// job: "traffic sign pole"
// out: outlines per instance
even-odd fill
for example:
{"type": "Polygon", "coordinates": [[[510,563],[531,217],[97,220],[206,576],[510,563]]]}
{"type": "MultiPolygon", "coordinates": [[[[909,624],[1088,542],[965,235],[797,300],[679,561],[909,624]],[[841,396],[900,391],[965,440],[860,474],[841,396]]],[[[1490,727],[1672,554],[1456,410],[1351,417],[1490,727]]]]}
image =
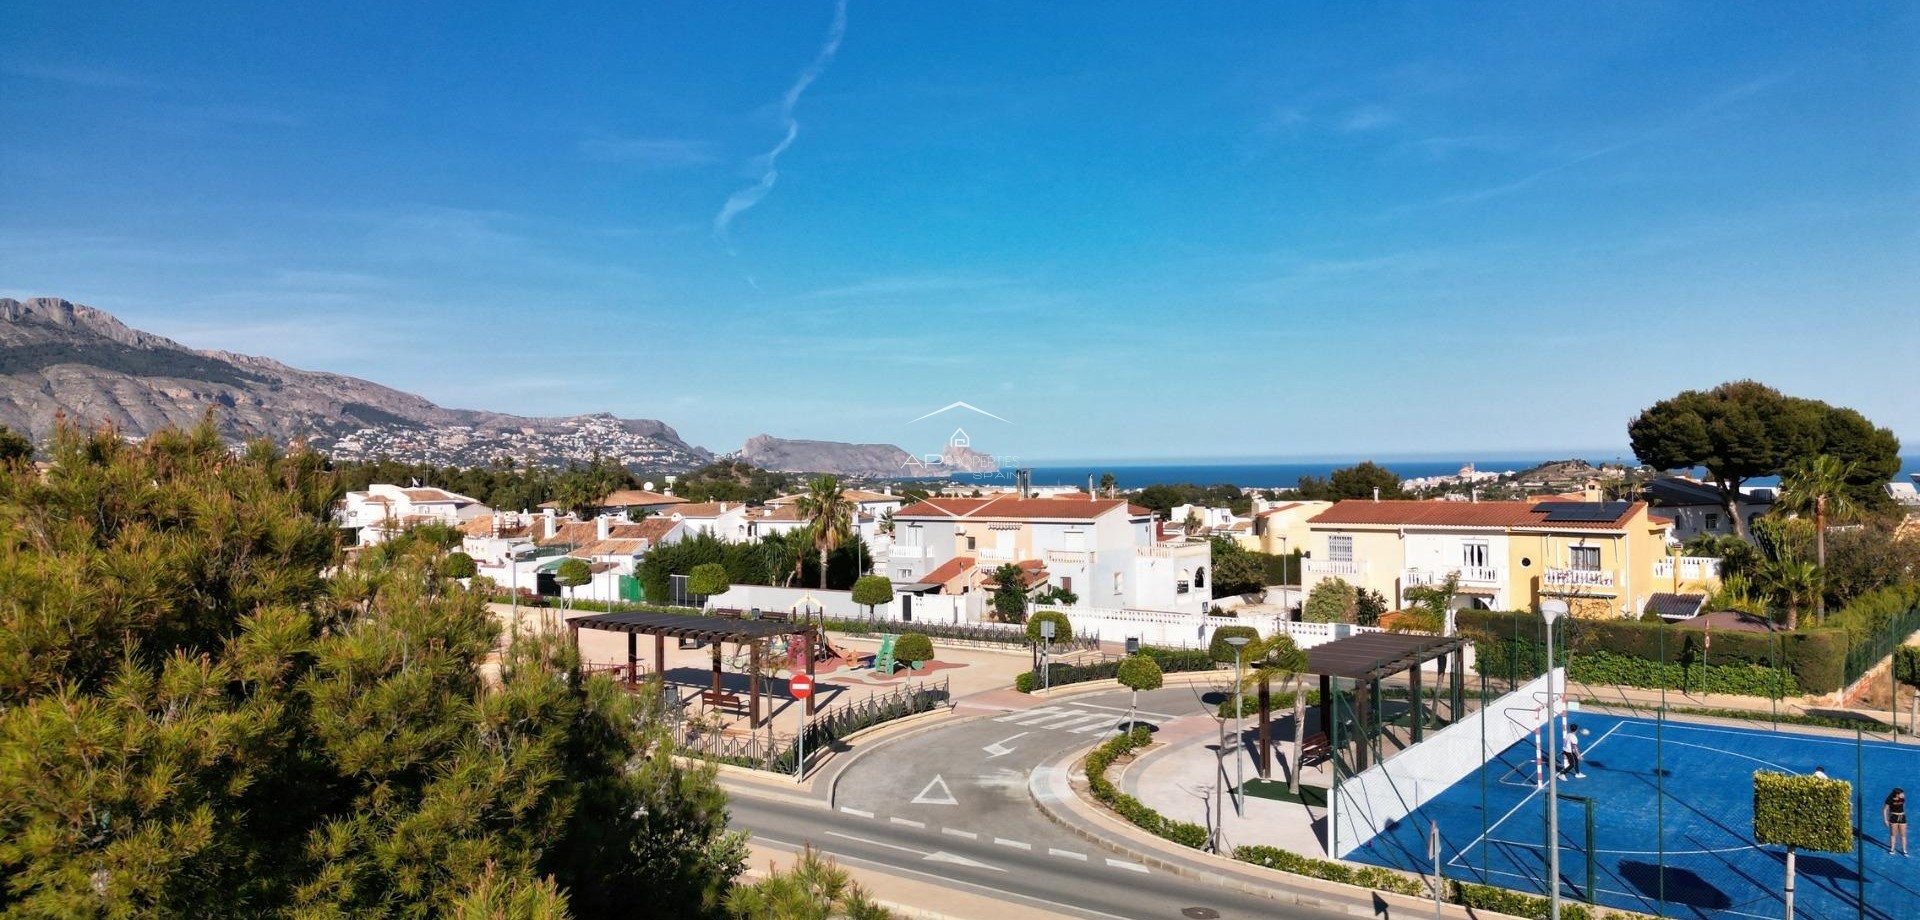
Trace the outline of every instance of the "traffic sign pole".
{"type": "MultiPolygon", "coordinates": [[[[796,781],[804,781],[805,753],[805,732],[807,727],[805,707],[800,707],[798,715],[800,723],[796,737],[796,781]]],[[[796,700],[805,701],[812,695],[813,686],[811,677],[803,673],[791,676],[789,684],[790,692],[796,700]]]]}

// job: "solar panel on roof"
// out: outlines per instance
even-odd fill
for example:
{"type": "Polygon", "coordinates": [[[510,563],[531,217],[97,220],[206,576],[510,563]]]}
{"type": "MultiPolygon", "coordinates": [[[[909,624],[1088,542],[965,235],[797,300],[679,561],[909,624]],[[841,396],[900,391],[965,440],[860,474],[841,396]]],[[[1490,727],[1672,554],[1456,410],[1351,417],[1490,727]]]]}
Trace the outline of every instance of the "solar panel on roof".
{"type": "Polygon", "coordinates": [[[1631,505],[1625,502],[1563,502],[1550,505],[1544,518],[1548,522],[1606,522],[1615,520],[1628,511],[1631,505]]]}

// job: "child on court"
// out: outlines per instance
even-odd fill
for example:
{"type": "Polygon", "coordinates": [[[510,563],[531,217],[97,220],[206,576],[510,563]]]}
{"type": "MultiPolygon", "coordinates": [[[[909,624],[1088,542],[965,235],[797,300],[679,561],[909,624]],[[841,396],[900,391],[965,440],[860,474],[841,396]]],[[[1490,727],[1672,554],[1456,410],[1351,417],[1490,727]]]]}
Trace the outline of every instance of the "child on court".
{"type": "Polygon", "coordinates": [[[1903,788],[1894,788],[1883,805],[1883,821],[1887,824],[1889,834],[1888,851],[1890,855],[1894,853],[1897,844],[1900,855],[1909,855],[1907,851],[1907,824],[1906,801],[1903,788]]]}
{"type": "Polygon", "coordinates": [[[1569,724],[1564,734],[1562,756],[1562,778],[1585,778],[1585,774],[1581,770],[1581,757],[1578,737],[1580,733],[1577,725],[1569,724]]]}

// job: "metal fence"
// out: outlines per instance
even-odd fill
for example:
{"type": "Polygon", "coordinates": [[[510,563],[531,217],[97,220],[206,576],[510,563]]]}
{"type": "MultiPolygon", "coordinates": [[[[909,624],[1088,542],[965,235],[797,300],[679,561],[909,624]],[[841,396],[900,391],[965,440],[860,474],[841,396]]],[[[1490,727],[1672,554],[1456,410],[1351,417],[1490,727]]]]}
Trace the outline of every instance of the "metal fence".
{"type": "MultiPolygon", "coordinates": [[[[966,645],[993,646],[1025,646],[1030,644],[1024,626],[1008,624],[947,624],[912,622],[874,618],[829,619],[826,624],[828,628],[855,635],[878,635],[918,633],[943,642],[966,645]]],[[[1077,635],[1067,642],[1055,641],[1054,646],[1070,651],[1099,649],[1098,637],[1077,635]]]]}
{"type": "MultiPolygon", "coordinates": [[[[869,694],[865,700],[849,703],[836,703],[828,711],[808,721],[805,728],[806,750],[809,762],[853,733],[904,717],[933,710],[949,704],[951,692],[946,678],[869,694]]],[[[770,719],[763,728],[745,736],[723,732],[719,723],[686,714],[684,707],[673,725],[676,744],[687,754],[734,765],[780,773],[794,773],[798,752],[795,735],[776,732],[770,719]]]]}

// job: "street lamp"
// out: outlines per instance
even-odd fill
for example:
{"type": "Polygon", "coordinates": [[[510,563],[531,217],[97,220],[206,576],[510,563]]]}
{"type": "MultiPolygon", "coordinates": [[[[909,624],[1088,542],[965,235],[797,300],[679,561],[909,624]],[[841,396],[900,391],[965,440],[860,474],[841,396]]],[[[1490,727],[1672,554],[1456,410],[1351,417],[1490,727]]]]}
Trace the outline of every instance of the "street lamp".
{"type": "Polygon", "coordinates": [[[1237,816],[1244,817],[1244,768],[1245,758],[1241,752],[1243,734],[1243,650],[1250,640],[1244,636],[1232,636],[1224,640],[1235,649],[1236,661],[1236,677],[1234,699],[1235,703],[1234,716],[1235,727],[1234,746],[1236,785],[1234,798],[1237,816]]]}
{"type": "Polygon", "coordinates": [[[1559,744],[1554,728],[1556,678],[1553,654],[1553,624],[1571,611],[1567,601],[1557,598],[1549,598],[1541,601],[1540,605],[1546,629],[1546,666],[1547,676],[1546,721],[1547,754],[1542,767],[1548,770],[1547,834],[1549,899],[1550,903],[1549,920],[1560,920],[1561,912],[1560,883],[1560,858],[1557,791],[1559,744]]]}

